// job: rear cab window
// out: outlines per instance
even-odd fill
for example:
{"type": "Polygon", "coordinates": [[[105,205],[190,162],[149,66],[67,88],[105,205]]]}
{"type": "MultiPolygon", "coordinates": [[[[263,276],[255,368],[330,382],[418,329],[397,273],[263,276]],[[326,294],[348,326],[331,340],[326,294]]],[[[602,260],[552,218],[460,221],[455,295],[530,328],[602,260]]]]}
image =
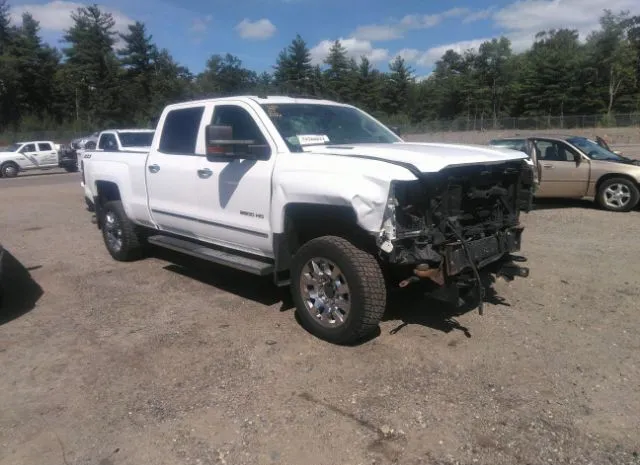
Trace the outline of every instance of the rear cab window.
{"type": "Polygon", "coordinates": [[[40,151],[52,151],[53,149],[53,148],[50,143],[38,143],[39,152],[40,151]]]}
{"type": "Polygon", "coordinates": [[[98,148],[102,150],[108,151],[117,150],[118,146],[117,141],[114,135],[110,133],[104,133],[100,137],[98,148]]]}

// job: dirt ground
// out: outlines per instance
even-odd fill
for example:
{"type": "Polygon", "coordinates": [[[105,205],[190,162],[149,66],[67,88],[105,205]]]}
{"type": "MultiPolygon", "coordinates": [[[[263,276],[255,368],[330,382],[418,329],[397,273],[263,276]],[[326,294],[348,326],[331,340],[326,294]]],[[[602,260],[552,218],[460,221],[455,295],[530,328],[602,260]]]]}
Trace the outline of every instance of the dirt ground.
{"type": "Polygon", "coordinates": [[[532,276],[510,282],[498,281],[481,317],[475,309],[458,313],[436,301],[396,296],[376,338],[355,347],[336,347],[313,338],[297,324],[289,299],[266,280],[165,253],[128,265],[110,259],[83,203],[76,173],[0,180],[0,240],[10,255],[5,258],[7,294],[0,320],[0,465],[280,464],[345,465],[376,464],[566,464],[623,465],[640,464],[640,259],[640,213],[618,214],[596,210],[588,202],[544,203],[523,218],[526,227],[523,248],[532,276]]]}

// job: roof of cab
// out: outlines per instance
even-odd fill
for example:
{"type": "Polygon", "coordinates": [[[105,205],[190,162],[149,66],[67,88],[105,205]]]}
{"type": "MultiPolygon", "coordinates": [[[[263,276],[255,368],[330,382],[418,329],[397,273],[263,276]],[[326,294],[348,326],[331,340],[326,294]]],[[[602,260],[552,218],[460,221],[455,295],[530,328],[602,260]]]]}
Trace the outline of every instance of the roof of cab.
{"type": "Polygon", "coordinates": [[[239,96],[234,96],[211,98],[187,101],[167,105],[166,109],[180,108],[219,102],[232,101],[243,101],[246,103],[254,102],[261,105],[266,104],[288,104],[286,103],[303,104],[334,105],[349,107],[353,106],[347,104],[334,101],[310,97],[276,96],[237,95],[239,96]]]}
{"type": "Polygon", "coordinates": [[[123,132],[138,133],[142,133],[153,132],[156,130],[154,129],[147,129],[133,128],[131,129],[112,129],[101,131],[102,132],[114,132],[119,133],[123,132]]]}

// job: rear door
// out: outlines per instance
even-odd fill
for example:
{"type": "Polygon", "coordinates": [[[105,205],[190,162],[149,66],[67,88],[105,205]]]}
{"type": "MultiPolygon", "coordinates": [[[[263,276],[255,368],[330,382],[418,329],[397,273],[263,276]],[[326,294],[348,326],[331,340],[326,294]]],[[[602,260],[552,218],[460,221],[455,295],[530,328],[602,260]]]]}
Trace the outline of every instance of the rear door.
{"type": "Polygon", "coordinates": [[[199,238],[201,225],[198,213],[198,200],[197,193],[198,171],[206,162],[204,146],[204,137],[198,137],[204,130],[203,116],[206,108],[204,104],[197,106],[178,107],[168,111],[160,123],[161,131],[158,147],[151,150],[146,163],[146,176],[149,207],[153,221],[163,230],[191,238],[199,238]]]}
{"type": "Polygon", "coordinates": [[[534,143],[537,154],[537,161],[540,168],[540,183],[535,197],[582,198],[587,194],[590,175],[590,161],[585,157],[567,144],[561,141],[550,139],[535,139],[534,143]]]}
{"type": "Polygon", "coordinates": [[[52,144],[48,142],[38,142],[37,145],[38,158],[41,166],[58,166],[58,154],[52,144]]]}

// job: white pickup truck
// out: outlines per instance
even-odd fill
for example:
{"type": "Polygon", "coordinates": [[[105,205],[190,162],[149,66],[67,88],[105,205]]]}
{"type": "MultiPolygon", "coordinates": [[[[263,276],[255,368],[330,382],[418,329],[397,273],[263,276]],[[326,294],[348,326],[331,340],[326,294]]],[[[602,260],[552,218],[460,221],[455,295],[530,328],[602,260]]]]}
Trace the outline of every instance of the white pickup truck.
{"type": "Polygon", "coordinates": [[[6,178],[18,176],[19,172],[37,169],[47,169],[59,167],[59,154],[55,143],[51,141],[26,141],[24,142],[17,142],[6,148],[0,148],[0,176],[6,178]]]}
{"type": "MultiPolygon", "coordinates": [[[[137,153],[148,153],[150,150],[155,131],[154,129],[113,129],[102,131],[98,134],[96,147],[92,149],[77,149],[78,167],[82,174],[84,167],[84,158],[91,158],[92,153],[108,151],[108,152],[121,151],[137,153]]],[[[89,211],[94,211],[94,207],[91,195],[91,191],[85,187],[84,180],[84,176],[82,176],[81,185],[85,191],[85,201],[89,211]]]]}
{"type": "Polygon", "coordinates": [[[99,133],[96,150],[101,151],[118,151],[147,152],[150,150],[155,130],[151,129],[116,129],[112,130],[106,130],[99,133]]]}
{"type": "Polygon", "coordinates": [[[520,250],[521,237],[520,210],[529,211],[532,195],[532,171],[524,153],[510,149],[429,143],[407,143],[380,122],[353,106],[324,100],[242,96],[186,102],[167,106],[160,117],[150,150],[146,153],[94,152],[84,163],[85,184],[96,207],[96,218],[107,249],[116,261],[140,259],[149,245],[163,247],[258,275],[271,276],[277,285],[289,286],[302,323],[315,336],[341,345],[355,342],[375,331],[385,310],[387,290],[415,282],[458,301],[458,293],[476,289],[482,295],[481,273],[502,273],[508,278],[528,275],[528,269],[519,267],[511,253],[520,250]]]}

